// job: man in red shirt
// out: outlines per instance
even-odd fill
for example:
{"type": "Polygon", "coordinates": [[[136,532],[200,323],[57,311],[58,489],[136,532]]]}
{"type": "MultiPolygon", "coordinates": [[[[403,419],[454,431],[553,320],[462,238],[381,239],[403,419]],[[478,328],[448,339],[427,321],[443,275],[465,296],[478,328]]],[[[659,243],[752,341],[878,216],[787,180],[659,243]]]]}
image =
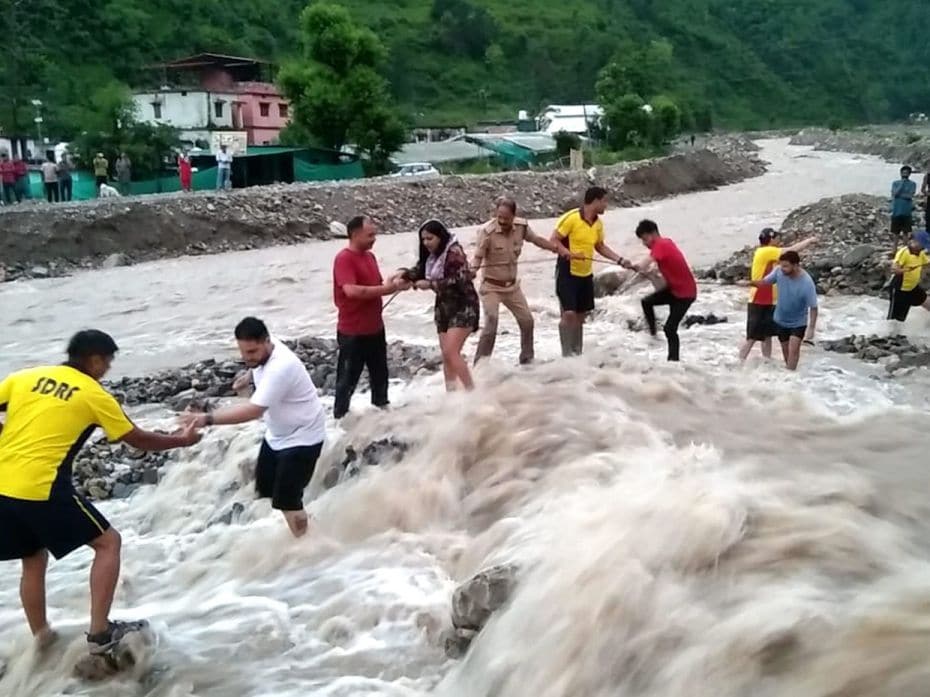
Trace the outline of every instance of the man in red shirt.
{"type": "Polygon", "coordinates": [[[661,305],[669,305],[670,309],[669,315],[664,325],[664,330],[668,343],[668,361],[678,361],[680,344],[678,334],[678,326],[697,296],[697,285],[689,264],[680,250],[672,240],[661,237],[656,223],[650,220],[643,220],[637,225],[636,234],[644,245],[649,249],[651,260],[642,264],[637,265],[624,261],[624,266],[644,274],[654,261],[664,281],[664,288],[659,288],[653,293],[642,299],[642,308],[651,333],[654,337],[657,332],[654,308],[661,305]]]}
{"type": "Polygon", "coordinates": [[[2,182],[2,193],[4,202],[8,205],[14,203],[14,195],[16,180],[16,169],[8,154],[5,152],[0,155],[0,182],[2,182]]]}
{"type": "Polygon", "coordinates": [[[14,191],[17,203],[21,202],[24,198],[28,198],[29,192],[28,165],[20,156],[16,155],[13,158],[14,182],[14,191]]]}
{"type": "Polygon", "coordinates": [[[377,407],[382,408],[388,405],[388,376],[386,339],[382,314],[382,297],[410,288],[410,284],[396,277],[383,281],[376,259],[371,250],[376,240],[376,229],[371,219],[365,216],[357,216],[347,223],[348,246],[337,254],[334,261],[333,272],[334,302],[338,311],[337,330],[338,354],[334,412],[334,418],[342,418],[348,412],[351,400],[364,367],[368,368],[372,402],[377,407]]]}

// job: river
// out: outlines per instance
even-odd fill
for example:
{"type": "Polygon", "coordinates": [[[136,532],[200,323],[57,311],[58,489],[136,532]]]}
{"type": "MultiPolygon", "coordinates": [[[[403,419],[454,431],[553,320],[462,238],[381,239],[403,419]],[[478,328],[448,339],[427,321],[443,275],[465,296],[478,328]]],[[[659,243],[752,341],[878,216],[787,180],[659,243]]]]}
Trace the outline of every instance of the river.
{"type": "MultiPolygon", "coordinates": [[[[161,639],[153,670],[141,680],[86,686],[68,679],[68,665],[81,650],[89,556],[84,550],[50,566],[50,620],[64,632],[66,651],[35,666],[19,605],[16,564],[0,564],[0,657],[9,664],[0,695],[145,695],[151,697],[445,696],[544,697],[926,695],[930,597],[926,586],[930,533],[924,446],[930,383],[922,371],[891,381],[881,368],[809,348],[796,375],[755,357],[741,369],[734,356],[743,330],[745,289],[703,284],[695,312],[725,315],[728,323],[682,331],[682,364],[666,365],[663,345],[626,328],[639,315],[637,291],[604,299],[587,330],[585,359],[559,361],[551,264],[527,263],[523,283],[537,316],[539,366],[515,369],[516,331],[505,313],[495,361],[479,370],[476,392],[445,396],[439,375],[392,387],[393,412],[372,414],[359,396],[344,429],[333,424],[321,467],[339,460],[341,446],[389,435],[415,445],[400,462],[323,493],[317,476],[309,489],[316,523],[309,538],[293,542],[266,502],[253,501],[247,475],[261,434],[258,425],[215,430],[168,469],[162,484],[100,507],[124,535],[124,567],[115,616],[150,618],[161,639]],[[462,663],[444,659],[439,639],[456,583],[501,560],[521,564],[513,602],[491,620],[462,663]],[[231,526],[214,522],[236,502],[243,512],[231,526]]],[[[243,314],[258,314],[280,335],[333,334],[330,262],[342,243],[335,241],[222,255],[180,259],[0,286],[0,309],[9,329],[0,340],[2,371],[59,358],[68,334],[87,325],[110,331],[121,345],[117,372],[137,375],[232,351],[232,327],[243,314]]],[[[607,240],[623,254],[642,253],[631,231],[640,217],[652,217],[698,267],[727,256],[799,205],[846,192],[884,193],[897,168],[873,158],[826,153],[766,140],[762,155],[772,163],[769,174],[732,186],[607,213],[607,240]]],[[[825,298],[819,338],[883,330],[884,302],[871,298],[825,298]]],[[[412,292],[399,296],[386,312],[390,336],[420,343],[434,342],[429,297],[412,292]]],[[[381,237],[375,249],[384,268],[410,263],[416,247],[412,233],[381,237]]],[[[915,337],[930,337],[930,318],[915,310],[906,330],[915,337]]],[[[146,424],[166,424],[163,413],[143,413],[146,424]]],[[[546,259],[546,253],[529,249],[527,262],[546,259]]],[[[456,232],[467,245],[474,237],[471,228],[456,232]]],[[[553,221],[535,221],[547,234],[553,221]]]]}

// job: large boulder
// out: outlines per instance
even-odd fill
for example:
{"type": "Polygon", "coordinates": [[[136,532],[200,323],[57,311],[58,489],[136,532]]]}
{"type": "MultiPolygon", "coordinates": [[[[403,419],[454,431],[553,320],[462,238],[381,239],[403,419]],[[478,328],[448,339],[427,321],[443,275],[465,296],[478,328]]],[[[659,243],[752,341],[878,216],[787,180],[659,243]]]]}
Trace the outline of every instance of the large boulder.
{"type": "Polygon", "coordinates": [[[480,572],[458,587],[453,594],[452,603],[452,618],[453,628],[444,635],[444,650],[450,658],[459,658],[464,655],[470,643],[485,625],[493,613],[505,605],[508,601],[515,586],[518,567],[513,564],[502,564],[480,572]]]}

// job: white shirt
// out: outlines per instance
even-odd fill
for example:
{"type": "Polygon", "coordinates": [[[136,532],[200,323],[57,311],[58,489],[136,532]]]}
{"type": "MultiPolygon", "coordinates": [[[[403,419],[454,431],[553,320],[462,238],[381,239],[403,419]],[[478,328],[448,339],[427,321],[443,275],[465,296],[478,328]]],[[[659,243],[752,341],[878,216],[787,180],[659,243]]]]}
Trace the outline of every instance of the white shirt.
{"type": "Polygon", "coordinates": [[[216,160],[220,169],[226,169],[230,168],[233,157],[232,153],[220,151],[216,156],[216,160]]]}
{"type": "Polygon", "coordinates": [[[250,400],[252,404],[266,408],[264,419],[266,426],[265,439],[273,450],[316,445],[325,439],[325,413],[316,388],[302,361],[285,345],[272,338],[273,350],[270,357],[266,363],[253,369],[252,374],[256,389],[250,400]]]}

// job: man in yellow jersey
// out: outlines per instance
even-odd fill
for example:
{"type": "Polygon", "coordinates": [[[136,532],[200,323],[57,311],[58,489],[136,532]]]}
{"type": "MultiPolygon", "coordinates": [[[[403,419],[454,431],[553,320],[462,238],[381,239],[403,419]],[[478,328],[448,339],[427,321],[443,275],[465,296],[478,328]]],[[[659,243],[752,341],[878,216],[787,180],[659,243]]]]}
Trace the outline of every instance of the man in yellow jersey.
{"type": "Polygon", "coordinates": [[[607,209],[608,199],[606,190],[596,186],[586,190],[583,207],[566,212],[558,221],[550,240],[570,254],[570,258],[560,252],[556,267],[556,292],[561,306],[560,337],[563,357],[579,355],[583,352],[583,326],[587,313],[594,309],[593,259],[595,251],[618,265],[623,259],[604,242],[604,229],[601,217],[607,209]]]}
{"type": "Polygon", "coordinates": [[[930,257],[923,248],[920,239],[915,235],[909,240],[907,245],[899,249],[894,259],[892,270],[895,275],[890,288],[890,299],[888,319],[900,322],[906,321],[911,307],[921,306],[930,312],[930,302],[926,292],[920,285],[923,270],[930,262],[930,257]]]}
{"type": "Polygon", "coordinates": [[[121,537],[95,507],[77,493],[71,480],[73,458],[98,425],[111,441],[122,441],[141,450],[157,451],[192,445],[200,441],[200,435],[193,426],[171,436],[138,429],[127,417],[116,400],[98,382],[108,371],[118,347],[110,336],[94,329],[76,333],[68,345],[68,361],[62,365],[33,368],[13,373],[0,382],[0,411],[7,412],[0,436],[0,560],[22,559],[21,600],[30,629],[40,646],[45,646],[56,638],[47,621],[45,581],[49,551],[59,560],[83,545],[91,546],[95,554],[90,573],[91,617],[87,642],[91,654],[102,654],[112,649],[127,632],[145,627],[145,622],[110,622],[109,615],[119,575],[121,537]]]}
{"type": "MultiPolygon", "coordinates": [[[[772,354],[772,338],[776,332],[774,314],[778,291],[774,285],[751,288],[747,308],[746,339],[740,349],[740,361],[746,361],[755,343],[761,342],[763,356],[768,359],[772,354]]],[[[787,251],[801,252],[816,241],[816,237],[812,237],[785,248],[779,247],[779,233],[770,226],[762,230],[759,236],[759,246],[754,253],[751,266],[751,281],[760,281],[776,267],[782,254],[787,251]]]]}

